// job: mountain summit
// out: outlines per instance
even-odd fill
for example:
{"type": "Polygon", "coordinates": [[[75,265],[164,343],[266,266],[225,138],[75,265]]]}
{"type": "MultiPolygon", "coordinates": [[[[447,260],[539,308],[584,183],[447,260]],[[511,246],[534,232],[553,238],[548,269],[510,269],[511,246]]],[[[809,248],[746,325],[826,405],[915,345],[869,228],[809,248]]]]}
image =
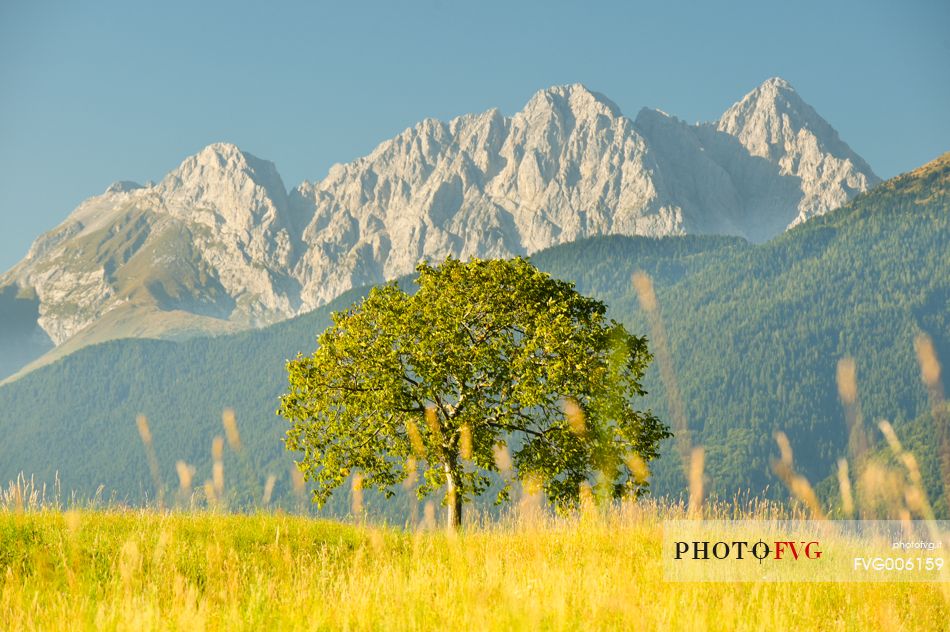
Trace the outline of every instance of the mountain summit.
{"type": "Polygon", "coordinates": [[[443,121],[426,119],[353,162],[334,166],[325,178],[287,191],[275,166],[224,142],[211,145],[189,158],[157,184],[116,183],[103,194],[86,200],[59,226],[37,239],[26,258],[0,278],[0,309],[30,315],[18,329],[43,342],[36,349],[58,344],[57,354],[107,338],[184,336],[264,325],[322,305],[345,290],[410,273],[421,258],[500,257],[529,254],[550,246],[600,234],[661,235],[722,232],[761,242],[810,217],[824,213],[879,181],[870,169],[783,79],[767,80],[733,106],[716,122],[691,126],[661,111],[644,109],[631,121],[612,101],[580,84],[550,87],[535,94],[521,111],[508,118],[496,109],[443,121]]]}
{"type": "Polygon", "coordinates": [[[812,107],[805,103],[791,85],[782,78],[769,79],[727,110],[716,124],[717,129],[737,138],[752,156],[761,157],[779,166],[779,173],[800,178],[803,195],[798,205],[799,213],[792,225],[841,206],[856,194],[880,182],[867,163],[839,138],[838,134],[812,107]]]}

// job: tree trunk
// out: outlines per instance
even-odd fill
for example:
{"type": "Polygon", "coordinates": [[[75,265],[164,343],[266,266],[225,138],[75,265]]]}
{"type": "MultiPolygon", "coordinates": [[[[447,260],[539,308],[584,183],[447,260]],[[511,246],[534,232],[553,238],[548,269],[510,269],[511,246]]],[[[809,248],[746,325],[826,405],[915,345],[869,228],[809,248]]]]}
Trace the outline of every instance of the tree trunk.
{"type": "Polygon", "coordinates": [[[444,469],[446,476],[446,495],[447,517],[447,528],[452,531],[456,530],[461,526],[462,520],[462,505],[463,497],[459,485],[457,472],[449,464],[445,464],[444,469]]]}

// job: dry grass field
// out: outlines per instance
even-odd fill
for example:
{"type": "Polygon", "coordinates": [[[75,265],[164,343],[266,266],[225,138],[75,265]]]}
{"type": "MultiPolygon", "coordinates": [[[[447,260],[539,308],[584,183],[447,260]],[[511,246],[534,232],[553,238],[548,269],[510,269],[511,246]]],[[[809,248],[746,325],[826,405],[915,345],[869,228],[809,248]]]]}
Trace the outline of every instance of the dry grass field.
{"type": "MultiPolygon", "coordinates": [[[[666,583],[660,557],[663,518],[686,516],[686,508],[652,503],[627,505],[605,513],[591,510],[571,518],[550,518],[530,512],[499,521],[472,525],[457,534],[340,523],[281,514],[233,515],[136,510],[68,511],[3,511],[0,515],[0,619],[2,630],[367,630],[586,630],[591,629],[778,630],[947,630],[950,604],[941,584],[803,583],[666,583]]],[[[774,510],[764,505],[743,514],[730,510],[706,509],[721,518],[773,518],[774,510]]]]}

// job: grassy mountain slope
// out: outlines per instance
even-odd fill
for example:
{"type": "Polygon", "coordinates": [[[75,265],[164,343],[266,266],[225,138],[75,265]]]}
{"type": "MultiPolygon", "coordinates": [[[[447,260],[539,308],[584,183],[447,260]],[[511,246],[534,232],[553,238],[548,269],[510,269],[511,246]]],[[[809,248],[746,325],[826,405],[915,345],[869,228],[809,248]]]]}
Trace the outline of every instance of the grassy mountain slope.
{"type": "MultiPolygon", "coordinates": [[[[195,246],[195,228],[189,228],[177,220],[141,210],[130,208],[118,212],[114,223],[77,238],[65,263],[56,259],[46,264],[53,271],[66,265],[93,278],[100,269],[111,284],[110,290],[121,299],[118,303],[93,309],[96,317],[57,346],[31,346],[28,353],[19,353],[14,361],[0,362],[0,377],[9,382],[90,345],[111,340],[135,337],[173,340],[235,332],[246,327],[227,319],[236,305],[212,270],[202,259],[195,246]]],[[[46,317],[75,318],[84,323],[90,315],[65,298],[61,303],[46,303],[46,317]]],[[[22,325],[18,329],[5,322],[0,334],[23,345],[22,325]]],[[[45,336],[37,324],[39,301],[34,297],[35,306],[25,323],[45,336]]],[[[19,287],[16,283],[0,288],[0,296],[10,294],[19,287]]],[[[93,296],[106,290],[95,285],[87,290],[93,296]]]]}

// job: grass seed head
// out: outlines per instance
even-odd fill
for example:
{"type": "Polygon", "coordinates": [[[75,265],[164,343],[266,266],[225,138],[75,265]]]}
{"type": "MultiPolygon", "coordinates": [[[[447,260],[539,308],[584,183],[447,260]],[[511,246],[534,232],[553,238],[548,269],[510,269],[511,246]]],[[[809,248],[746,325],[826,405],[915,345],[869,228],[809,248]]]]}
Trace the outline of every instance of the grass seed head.
{"type": "Polygon", "coordinates": [[[941,369],[934,347],[932,339],[926,334],[920,334],[915,339],[914,344],[921,370],[921,379],[928,388],[935,388],[939,385],[941,369]]]}
{"type": "Polygon", "coordinates": [[[695,517],[701,516],[704,490],[704,470],[705,452],[703,446],[698,446],[692,449],[690,458],[689,481],[689,512],[690,516],[695,517]]]}
{"type": "Polygon", "coordinates": [[[271,474],[267,477],[265,484],[262,499],[262,505],[267,506],[270,502],[277,478],[275,475],[271,474]]]}
{"type": "Polygon", "coordinates": [[[217,460],[213,465],[213,483],[216,493],[220,496],[224,488],[224,471],[223,462],[217,460]]]}
{"type": "Polygon", "coordinates": [[[221,461],[223,458],[223,451],[224,441],[221,436],[217,436],[213,438],[212,447],[212,456],[214,461],[221,461]]]}
{"type": "Polygon", "coordinates": [[[435,529],[436,525],[435,510],[435,504],[431,501],[427,501],[424,507],[424,516],[422,524],[420,525],[423,530],[430,530],[435,529]]]}
{"type": "Polygon", "coordinates": [[[470,460],[472,457],[473,452],[472,447],[472,434],[470,426],[467,424],[463,424],[460,429],[460,453],[462,458],[470,460]]]}
{"type": "Polygon", "coordinates": [[[363,512],[363,484],[364,480],[361,473],[358,472],[353,475],[352,480],[351,510],[354,516],[360,516],[363,512]]]}
{"type": "Polygon", "coordinates": [[[657,302],[655,293],[651,278],[645,272],[638,271],[633,274],[632,281],[633,286],[636,292],[640,303],[643,309],[648,312],[652,312],[656,310],[657,306],[657,302]]]}
{"type": "Polygon", "coordinates": [[[649,467],[645,460],[638,454],[631,452],[625,458],[625,462],[629,470],[634,483],[638,485],[642,485],[646,483],[650,475],[649,467]]]}
{"type": "Polygon", "coordinates": [[[425,408],[425,420],[435,444],[442,444],[442,434],[440,425],[438,421],[438,416],[435,406],[430,405],[425,408]]]}
{"type": "Polygon", "coordinates": [[[565,415],[570,429],[572,433],[578,436],[584,436],[586,433],[586,423],[584,413],[579,404],[573,398],[567,398],[564,403],[565,415]]]}
{"type": "Polygon", "coordinates": [[[142,442],[147,446],[151,446],[152,442],[152,437],[146,416],[141,414],[137,416],[136,421],[138,429],[142,442]]]}
{"type": "Polygon", "coordinates": [[[498,470],[503,474],[509,472],[512,468],[512,462],[510,453],[506,445],[502,443],[496,443],[493,447],[493,454],[494,462],[498,470]]]}
{"type": "Polygon", "coordinates": [[[837,365],[836,380],[840,399],[846,405],[853,405],[857,400],[856,364],[853,358],[849,357],[845,357],[840,359],[837,365]]]}
{"type": "Polygon", "coordinates": [[[206,480],[203,485],[204,494],[209,505],[214,505],[217,501],[217,497],[214,484],[211,480],[206,480]]]}
{"type": "Polygon", "coordinates": [[[408,438],[409,438],[413,453],[417,459],[425,459],[425,450],[422,438],[416,423],[410,419],[406,419],[406,429],[408,438]]]}
{"type": "Polygon", "coordinates": [[[780,450],[781,458],[781,463],[787,467],[791,467],[793,462],[793,452],[787,435],[783,432],[780,431],[775,434],[775,438],[780,450]]]}
{"type": "Polygon", "coordinates": [[[406,461],[404,467],[406,473],[406,477],[403,482],[403,487],[407,490],[411,490],[415,485],[418,479],[418,474],[417,472],[418,468],[416,459],[411,456],[406,461]]]}
{"type": "Polygon", "coordinates": [[[222,420],[228,443],[232,450],[236,451],[240,451],[242,446],[239,432],[236,423],[236,416],[233,409],[228,408],[223,411],[222,420]]]}
{"type": "Polygon", "coordinates": [[[298,495],[302,495],[305,490],[305,481],[304,474],[295,464],[291,468],[291,479],[294,492],[298,495]]]}
{"type": "Polygon", "coordinates": [[[839,459],[837,474],[842,505],[842,510],[845,516],[849,517],[853,515],[854,509],[854,502],[848,467],[848,463],[846,459],[839,459]]]}
{"type": "Polygon", "coordinates": [[[894,454],[899,457],[902,454],[903,450],[902,446],[891,424],[885,420],[881,420],[878,425],[888,444],[894,454]]]}
{"type": "Polygon", "coordinates": [[[190,490],[192,485],[193,476],[195,472],[195,467],[188,465],[184,460],[178,460],[176,463],[176,469],[180,485],[180,489],[182,492],[187,494],[190,490]]]}

